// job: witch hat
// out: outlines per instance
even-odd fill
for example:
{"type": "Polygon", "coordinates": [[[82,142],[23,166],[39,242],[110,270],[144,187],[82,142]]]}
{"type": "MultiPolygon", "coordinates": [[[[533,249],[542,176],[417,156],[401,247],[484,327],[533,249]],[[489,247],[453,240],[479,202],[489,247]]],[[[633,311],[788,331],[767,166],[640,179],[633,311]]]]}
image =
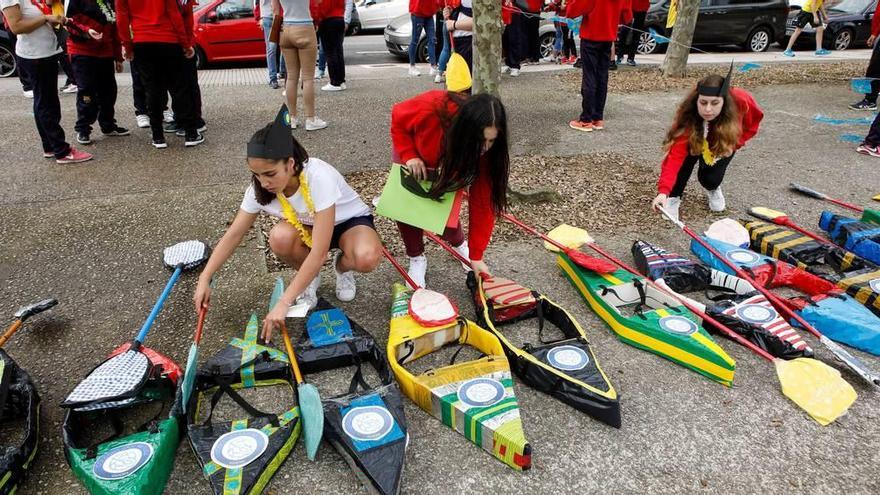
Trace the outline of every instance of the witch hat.
{"type": "Polygon", "coordinates": [[[266,126],[267,132],[261,135],[262,139],[256,139],[252,138],[247,144],[247,156],[250,158],[259,158],[276,160],[281,159],[288,158],[294,155],[294,144],[291,132],[291,120],[287,105],[282,105],[274,121],[266,126]]]}
{"type": "Polygon", "coordinates": [[[729,94],[730,84],[732,79],[734,64],[732,60],[730,66],[727,76],[724,79],[722,84],[720,87],[697,85],[697,90],[700,95],[712,97],[723,97],[729,94]]]}

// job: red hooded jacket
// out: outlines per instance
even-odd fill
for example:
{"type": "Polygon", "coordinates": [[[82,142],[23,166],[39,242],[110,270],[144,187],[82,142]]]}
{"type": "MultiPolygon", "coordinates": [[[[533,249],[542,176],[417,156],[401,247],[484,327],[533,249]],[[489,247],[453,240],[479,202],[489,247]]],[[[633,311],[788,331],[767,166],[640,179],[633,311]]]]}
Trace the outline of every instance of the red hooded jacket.
{"type": "MultiPolygon", "coordinates": [[[[662,163],[660,175],[658,182],[658,193],[668,195],[672,190],[685,159],[690,155],[689,144],[690,133],[684,133],[674,141],[662,163]]],[[[730,93],[737,105],[742,133],[735,149],[740,148],[757,133],[764,114],[751,94],[740,88],[731,88],[730,93]]]]}
{"type": "Polygon", "coordinates": [[[337,17],[342,18],[345,16],[345,0],[312,0],[310,3],[310,11],[312,19],[316,25],[326,19],[337,17]]]}
{"type": "Polygon", "coordinates": [[[441,3],[436,0],[409,0],[409,13],[421,17],[433,17],[440,8],[441,3]]]}
{"type": "Polygon", "coordinates": [[[187,0],[183,6],[176,0],[116,0],[117,20],[117,31],[123,47],[129,52],[132,48],[134,43],[145,43],[149,42],[178,44],[185,49],[192,47],[192,19],[193,3],[187,0]]]}
{"type": "Polygon", "coordinates": [[[871,28],[871,34],[876,37],[880,36],[880,0],[878,2],[872,19],[871,28]]]}
{"type": "Polygon", "coordinates": [[[572,19],[583,16],[580,32],[580,39],[597,42],[611,42],[616,40],[618,23],[629,24],[632,19],[632,13],[630,0],[572,0],[567,6],[565,16],[572,19]]]}

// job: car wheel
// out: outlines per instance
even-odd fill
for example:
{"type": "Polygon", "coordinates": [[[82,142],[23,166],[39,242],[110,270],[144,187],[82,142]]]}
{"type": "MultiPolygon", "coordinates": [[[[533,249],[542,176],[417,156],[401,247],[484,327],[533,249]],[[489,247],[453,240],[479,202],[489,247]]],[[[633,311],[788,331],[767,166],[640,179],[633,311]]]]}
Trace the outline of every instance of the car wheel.
{"type": "Polygon", "coordinates": [[[195,47],[194,51],[195,55],[194,54],[195,60],[196,68],[200,70],[206,68],[207,64],[207,59],[205,54],[203,50],[199,47],[195,47]]]}
{"type": "Polygon", "coordinates": [[[428,62],[429,58],[428,55],[427,42],[427,38],[422,38],[419,42],[417,50],[417,58],[419,62],[424,63],[428,62]]]}
{"type": "Polygon", "coordinates": [[[750,33],[746,43],[746,48],[752,52],[758,53],[767,51],[772,43],[772,34],[769,28],[762,26],[756,28],[750,33]]]}
{"type": "Polygon", "coordinates": [[[552,56],[554,52],[554,46],[556,39],[555,33],[549,32],[541,36],[539,41],[540,45],[540,54],[541,58],[548,58],[552,56]]]}
{"type": "Polygon", "coordinates": [[[16,70],[16,61],[13,52],[10,46],[4,44],[0,44],[0,77],[9,77],[15,74],[16,70]]]}
{"type": "Polygon", "coordinates": [[[356,35],[360,33],[361,29],[360,23],[354,23],[356,24],[352,24],[349,28],[348,35],[352,36],[356,35]]]}
{"type": "Polygon", "coordinates": [[[840,31],[834,36],[833,40],[833,49],[839,51],[845,50],[849,48],[852,44],[853,40],[853,31],[847,28],[840,31]]]}
{"type": "Polygon", "coordinates": [[[637,48],[637,52],[643,55],[647,55],[660,52],[659,45],[656,39],[649,32],[644,32],[640,34],[637,48]]]}

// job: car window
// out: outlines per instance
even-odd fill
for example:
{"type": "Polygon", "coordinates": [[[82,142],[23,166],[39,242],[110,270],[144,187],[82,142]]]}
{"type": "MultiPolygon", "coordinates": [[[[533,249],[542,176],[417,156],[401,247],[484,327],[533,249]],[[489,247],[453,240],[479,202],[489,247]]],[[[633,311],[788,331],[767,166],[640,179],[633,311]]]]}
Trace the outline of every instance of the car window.
{"type": "Polygon", "coordinates": [[[861,13],[870,5],[875,5],[874,0],[843,0],[831,7],[827,7],[829,11],[836,11],[850,13],[861,13]]]}
{"type": "Polygon", "coordinates": [[[227,0],[217,6],[216,11],[218,20],[223,20],[238,19],[252,17],[254,15],[252,2],[249,0],[227,0]]]}

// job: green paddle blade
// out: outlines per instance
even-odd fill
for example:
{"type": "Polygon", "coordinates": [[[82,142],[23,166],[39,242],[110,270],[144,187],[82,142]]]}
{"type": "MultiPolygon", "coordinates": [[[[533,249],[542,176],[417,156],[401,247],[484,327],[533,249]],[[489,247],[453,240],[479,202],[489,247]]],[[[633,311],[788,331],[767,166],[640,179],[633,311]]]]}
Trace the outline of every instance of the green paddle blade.
{"type": "Polygon", "coordinates": [[[827,425],[844,415],[858,396],[852,386],[842,378],[839,371],[818,360],[807,358],[798,358],[791,360],[774,359],[774,362],[783,393],[823,426],[827,425]]]}
{"type": "Polygon", "coordinates": [[[196,367],[198,360],[198,347],[194,342],[190,348],[185,369],[183,381],[181,387],[182,397],[181,406],[184,413],[187,413],[187,406],[192,394],[197,371],[196,367]]]}
{"type": "Polygon", "coordinates": [[[269,307],[270,312],[280,299],[283,294],[284,290],[284,280],[280,277],[276,277],[274,288],[270,298],[269,307]]]}
{"type": "Polygon", "coordinates": [[[867,222],[876,224],[880,225],[880,210],[864,209],[861,219],[863,222],[867,222]]]}
{"type": "Polygon", "coordinates": [[[304,440],[307,455],[310,460],[314,460],[322,437],[324,424],[323,409],[318,390],[314,385],[303,383],[298,386],[299,404],[303,420],[304,440]]]}

